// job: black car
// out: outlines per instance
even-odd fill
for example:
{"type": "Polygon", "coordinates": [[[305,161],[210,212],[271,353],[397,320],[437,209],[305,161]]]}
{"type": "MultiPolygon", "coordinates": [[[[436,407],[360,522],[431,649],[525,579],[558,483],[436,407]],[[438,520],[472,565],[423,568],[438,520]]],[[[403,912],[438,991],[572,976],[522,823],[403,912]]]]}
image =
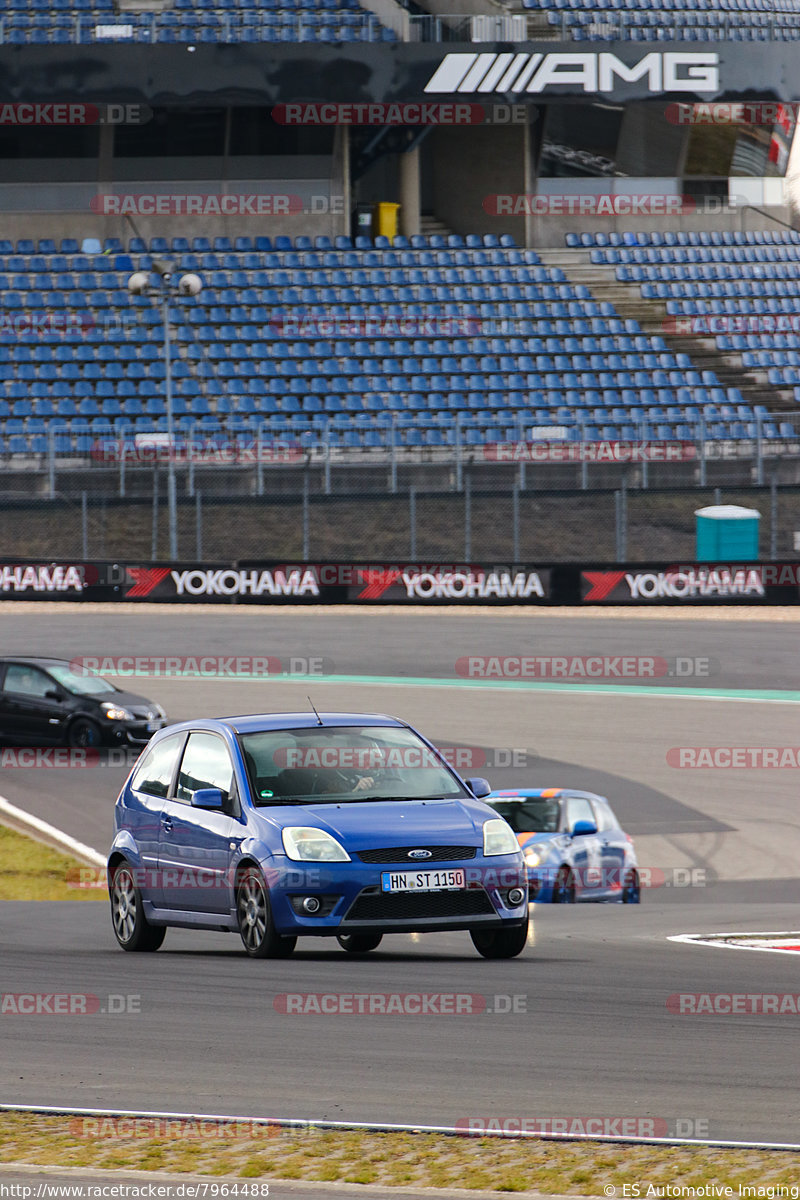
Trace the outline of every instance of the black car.
{"type": "Polygon", "coordinates": [[[92,671],[62,659],[17,656],[0,659],[0,738],[22,744],[51,743],[82,747],[125,744],[142,744],[168,723],[163,708],[141,696],[119,689],[92,671]]]}

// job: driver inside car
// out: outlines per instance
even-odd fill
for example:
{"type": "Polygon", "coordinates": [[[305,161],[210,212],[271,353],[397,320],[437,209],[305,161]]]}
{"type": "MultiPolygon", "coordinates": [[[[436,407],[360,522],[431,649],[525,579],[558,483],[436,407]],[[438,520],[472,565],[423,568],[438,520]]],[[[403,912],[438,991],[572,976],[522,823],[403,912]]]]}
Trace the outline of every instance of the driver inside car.
{"type": "Polygon", "coordinates": [[[344,746],[324,736],[311,736],[298,741],[296,757],[301,765],[287,767],[278,777],[278,787],[282,794],[313,795],[371,792],[385,776],[379,765],[383,755],[378,743],[362,736],[349,738],[344,746]]]}

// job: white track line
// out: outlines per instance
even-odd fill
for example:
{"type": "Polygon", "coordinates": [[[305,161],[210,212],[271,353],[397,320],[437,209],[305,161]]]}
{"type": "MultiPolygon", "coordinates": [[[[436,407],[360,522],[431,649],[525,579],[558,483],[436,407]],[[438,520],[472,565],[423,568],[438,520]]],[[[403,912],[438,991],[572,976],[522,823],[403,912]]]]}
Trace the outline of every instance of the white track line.
{"type": "Polygon", "coordinates": [[[39,818],[28,813],[14,805],[4,797],[0,796],[0,824],[5,816],[14,828],[21,826],[40,840],[63,850],[94,867],[106,868],[106,860],[100,853],[39,818]]]}
{"type": "Polygon", "coordinates": [[[640,1145],[659,1145],[704,1146],[724,1148],[800,1151],[800,1144],[676,1138],[611,1136],[528,1131],[501,1131],[490,1129],[471,1131],[456,1127],[413,1124],[333,1121],[296,1118],[276,1118],[169,1112],[142,1110],[88,1109],[67,1107],[0,1103],[0,1112],[33,1113],[43,1115],[76,1116],[104,1118],[156,1119],[194,1122],[205,1121],[278,1127],[289,1129],[316,1129],[337,1131],[431,1133],[463,1137],[491,1137],[509,1140],[540,1140],[573,1142],[577,1141],[640,1145]]]}
{"type": "Polygon", "coordinates": [[[800,942],[800,931],[757,931],[741,931],[712,934],[685,934],[668,936],[667,940],[701,946],[708,946],[716,948],[787,954],[800,959],[800,952],[769,946],[745,945],[720,939],[741,938],[768,937],[782,939],[792,937],[797,938],[800,942]]]}

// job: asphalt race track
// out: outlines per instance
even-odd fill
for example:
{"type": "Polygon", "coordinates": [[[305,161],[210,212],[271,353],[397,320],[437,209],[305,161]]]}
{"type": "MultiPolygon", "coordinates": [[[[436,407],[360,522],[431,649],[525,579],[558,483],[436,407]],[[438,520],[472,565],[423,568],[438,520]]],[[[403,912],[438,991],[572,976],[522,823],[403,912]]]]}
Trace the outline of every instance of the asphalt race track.
{"type": "MultiPolygon", "coordinates": [[[[517,961],[493,963],[478,958],[466,934],[387,937],[378,952],[360,959],[345,956],[334,942],[304,941],[286,962],[252,962],[242,954],[236,936],[170,930],[158,955],[129,956],[116,949],[105,904],[0,905],[0,992],[91,993],[108,1011],[85,1016],[0,1016],[0,1099],[9,1103],[448,1125],[468,1121],[577,1121],[639,1119],[639,1133],[797,1143],[796,1015],[678,1015],[667,998],[685,993],[800,993],[797,957],[670,943],[673,933],[800,930],[800,825],[797,814],[797,769],[681,769],[668,764],[668,750],[683,747],[798,747],[800,651],[793,621],[568,618],[548,615],[239,610],[81,614],[71,607],[37,611],[10,604],[0,609],[0,650],[62,655],[259,654],[323,658],[326,679],[235,680],[139,679],[125,685],[162,703],[171,717],[304,708],[309,691],[317,707],[392,712],[411,720],[440,745],[469,747],[493,785],[584,785],[608,796],[656,882],[639,907],[584,905],[567,908],[535,906],[530,946],[517,961]],[[481,687],[457,674],[461,656],[533,654],[708,657],[713,667],[705,678],[637,680],[605,692],[595,685],[481,687]],[[274,1001],[285,992],[475,993],[486,1010],[470,1015],[286,1015],[274,1001]]],[[[112,806],[127,769],[109,763],[89,770],[3,769],[0,794],[104,853],[110,840],[112,806]]]]}

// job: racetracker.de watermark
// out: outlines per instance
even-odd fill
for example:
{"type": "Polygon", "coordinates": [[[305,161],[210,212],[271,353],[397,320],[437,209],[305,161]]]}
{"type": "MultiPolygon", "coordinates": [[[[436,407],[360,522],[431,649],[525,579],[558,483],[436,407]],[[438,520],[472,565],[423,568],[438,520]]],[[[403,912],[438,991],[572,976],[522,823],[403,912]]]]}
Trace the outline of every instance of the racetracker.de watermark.
{"type": "Polygon", "coordinates": [[[209,466],[266,464],[270,465],[297,464],[305,457],[302,447],[289,439],[269,440],[251,434],[228,438],[195,434],[189,437],[179,436],[170,438],[167,433],[143,434],[132,433],[129,437],[110,436],[98,438],[93,442],[89,452],[93,461],[100,463],[150,463],[165,462],[190,463],[209,466]]]}
{"type": "Polygon", "coordinates": [[[356,1016],[379,1015],[420,1016],[462,1016],[496,1014],[527,1014],[528,994],[503,994],[487,995],[475,993],[447,992],[298,992],[277,994],[273,1001],[274,1011],[286,1015],[333,1015],[356,1016]]]}
{"type": "Polygon", "coordinates": [[[718,660],[704,656],[618,655],[529,655],[472,655],[459,657],[455,665],[456,674],[467,678],[502,679],[603,680],[619,681],[664,678],[708,678],[719,673],[718,660]]]}
{"type": "Polygon", "coordinates": [[[795,102],[787,103],[772,101],[739,101],[735,102],[686,103],[682,102],[667,104],[664,115],[670,124],[681,126],[692,125],[754,125],[771,127],[775,125],[782,125],[789,131],[793,122],[797,120],[799,105],[795,102]]]}
{"type": "Polygon", "coordinates": [[[800,769],[800,745],[763,747],[755,746],[717,746],[671,747],[666,754],[666,763],[670,768],[695,770],[706,769],[759,770],[790,769],[800,769]]]}
{"type": "Polygon", "coordinates": [[[455,1128],[466,1137],[556,1137],[581,1139],[604,1138],[636,1139],[649,1138],[707,1138],[709,1134],[709,1122],[707,1118],[612,1116],[505,1116],[462,1117],[456,1121],[455,1128]]]}
{"type": "Polygon", "coordinates": [[[101,996],[89,993],[67,992],[43,992],[17,993],[5,992],[0,995],[0,1015],[41,1016],[78,1016],[104,1014],[109,1015],[138,1015],[141,1011],[141,994],[108,994],[101,996]]]}
{"type": "Polygon", "coordinates": [[[733,334],[797,334],[800,330],[800,313],[732,313],[722,314],[698,313],[684,316],[668,316],[662,323],[663,332],[669,336],[684,335],[715,336],[733,334]]]}
{"type": "Polygon", "coordinates": [[[191,216],[221,215],[226,216],[290,216],[302,214],[344,213],[344,197],[321,194],[303,196],[293,193],[230,193],[99,193],[92,198],[89,206],[91,211],[102,215],[191,216]]]}
{"type": "Polygon", "coordinates": [[[96,1141],[133,1140],[160,1141],[179,1141],[230,1142],[271,1140],[281,1136],[296,1137],[316,1132],[314,1124],[300,1122],[290,1125],[264,1120],[231,1120],[204,1118],[187,1119],[166,1117],[81,1117],[70,1120],[69,1131],[72,1136],[84,1140],[96,1141]]]}
{"type": "Polygon", "coordinates": [[[198,655],[181,656],[157,655],[84,655],[72,659],[69,665],[72,672],[80,676],[89,676],[97,673],[124,678],[136,677],[197,678],[247,678],[309,676],[320,676],[335,673],[335,661],[320,655],[287,656],[269,655],[198,655]]]}
{"type": "Polygon", "coordinates": [[[491,462],[524,463],[528,462],[591,463],[619,463],[632,464],[650,462],[676,462],[691,461],[697,458],[697,448],[694,442],[682,441],[654,441],[645,439],[638,441],[620,441],[574,442],[537,440],[529,441],[487,443],[482,449],[483,458],[491,462]]]}
{"type": "Polygon", "coordinates": [[[337,103],[290,102],[278,104],[272,108],[272,118],[277,124],[294,126],[454,126],[527,124],[527,106],[495,103],[490,105],[459,102],[446,103],[422,101],[398,103],[353,102],[337,103]]]}
{"type": "Polygon", "coordinates": [[[100,103],[85,103],[69,101],[53,102],[17,102],[0,104],[0,126],[35,127],[62,127],[104,125],[142,125],[152,120],[153,112],[148,106],[140,104],[100,103]]]}
{"type": "Polygon", "coordinates": [[[668,996],[665,1003],[669,1012],[678,1015],[722,1015],[726,1016],[747,1015],[800,1015],[800,993],[678,993],[668,996]]]}
{"type": "Polygon", "coordinates": [[[293,339],[314,338],[432,338],[459,338],[481,334],[487,329],[494,333],[493,322],[476,317],[432,316],[411,317],[400,314],[378,314],[371,316],[349,317],[333,314],[307,312],[301,315],[278,315],[270,318],[268,327],[277,337],[293,339]]]}

